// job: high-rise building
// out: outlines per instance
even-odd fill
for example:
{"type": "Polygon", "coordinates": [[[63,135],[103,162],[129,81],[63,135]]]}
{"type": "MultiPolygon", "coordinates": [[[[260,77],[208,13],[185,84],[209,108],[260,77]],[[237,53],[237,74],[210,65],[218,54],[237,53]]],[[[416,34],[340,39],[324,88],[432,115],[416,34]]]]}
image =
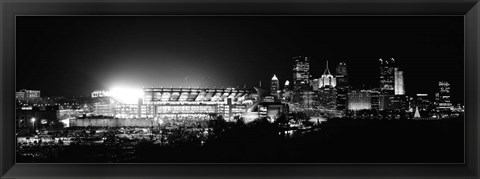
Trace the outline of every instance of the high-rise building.
{"type": "Polygon", "coordinates": [[[399,68],[395,68],[394,71],[395,75],[394,76],[394,94],[397,95],[405,95],[405,89],[404,80],[403,71],[399,70],[399,68]]]}
{"type": "Polygon", "coordinates": [[[320,79],[317,78],[312,80],[312,85],[311,83],[313,91],[318,91],[320,87],[320,81],[319,83],[320,79]]]}
{"type": "Polygon", "coordinates": [[[284,90],[286,90],[290,89],[290,83],[287,79],[284,84],[284,90]]]}
{"type": "Polygon", "coordinates": [[[317,93],[312,91],[313,90],[303,90],[299,92],[300,96],[300,101],[301,107],[307,108],[311,108],[315,106],[317,106],[317,93]]]}
{"type": "Polygon", "coordinates": [[[284,82],[284,87],[280,96],[283,101],[291,101],[292,99],[293,93],[291,89],[290,88],[290,83],[287,79],[285,83],[284,82]]]}
{"type": "Polygon", "coordinates": [[[277,77],[275,76],[277,75],[274,75],[271,80],[271,84],[270,91],[272,96],[277,96],[278,98],[279,82],[279,81],[277,77]]]}
{"type": "Polygon", "coordinates": [[[343,110],[347,109],[347,105],[348,95],[349,84],[347,66],[345,62],[341,62],[337,65],[336,72],[336,76],[335,74],[336,80],[336,103],[337,107],[335,107],[339,110],[343,110]]]}
{"type": "Polygon", "coordinates": [[[380,108],[380,93],[378,89],[371,89],[373,90],[368,90],[369,94],[370,92],[371,102],[371,108],[374,110],[379,110],[380,108]]]}
{"type": "Polygon", "coordinates": [[[331,86],[325,86],[321,88],[319,88],[318,93],[318,98],[317,96],[318,102],[318,107],[322,109],[335,109],[337,105],[336,104],[336,97],[337,93],[336,88],[335,88],[331,86]]]}
{"type": "Polygon", "coordinates": [[[293,57],[294,62],[293,71],[293,85],[292,96],[291,101],[294,103],[302,103],[304,102],[305,94],[309,92],[307,91],[312,91],[310,87],[310,74],[309,57],[299,56],[295,56],[297,57],[293,57]]]}
{"type": "Polygon", "coordinates": [[[331,74],[328,67],[328,61],[326,61],[326,68],[323,74],[319,80],[319,88],[325,87],[326,86],[335,87],[337,83],[336,82],[336,78],[332,75],[331,74]]]}
{"type": "Polygon", "coordinates": [[[394,78],[395,74],[394,67],[395,69],[395,61],[392,57],[390,60],[385,60],[379,59],[380,63],[380,90],[381,94],[394,94],[394,82],[395,82],[394,78]]]}
{"type": "Polygon", "coordinates": [[[439,87],[439,93],[436,94],[436,108],[441,111],[447,111],[452,109],[453,107],[453,106],[450,100],[450,85],[448,82],[444,81],[441,81],[438,83],[439,87]]]}
{"type": "Polygon", "coordinates": [[[299,56],[295,56],[297,57],[293,57],[294,62],[293,71],[293,86],[294,90],[299,90],[305,87],[309,86],[310,72],[309,57],[299,56]]]}

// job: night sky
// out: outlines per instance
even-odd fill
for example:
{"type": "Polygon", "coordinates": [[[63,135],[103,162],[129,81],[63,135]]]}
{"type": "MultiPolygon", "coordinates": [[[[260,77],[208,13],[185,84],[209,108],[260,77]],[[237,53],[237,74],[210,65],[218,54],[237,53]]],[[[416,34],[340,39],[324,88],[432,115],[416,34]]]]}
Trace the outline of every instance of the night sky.
{"type": "Polygon", "coordinates": [[[332,73],[339,60],[347,62],[351,84],[357,88],[363,87],[379,87],[379,58],[388,59],[393,57],[404,72],[407,96],[419,93],[427,93],[431,95],[438,90],[438,80],[450,81],[453,103],[463,102],[464,56],[464,23],[463,16],[203,16],[18,16],[16,23],[16,77],[17,89],[40,89],[43,96],[88,96],[95,89],[109,89],[116,86],[127,87],[190,87],[229,87],[258,86],[260,80],[264,88],[268,88],[272,75],[276,74],[282,85],[287,80],[292,81],[293,56],[312,56],[311,69],[312,77],[319,77],[325,69],[325,60],[329,61],[332,73]]]}

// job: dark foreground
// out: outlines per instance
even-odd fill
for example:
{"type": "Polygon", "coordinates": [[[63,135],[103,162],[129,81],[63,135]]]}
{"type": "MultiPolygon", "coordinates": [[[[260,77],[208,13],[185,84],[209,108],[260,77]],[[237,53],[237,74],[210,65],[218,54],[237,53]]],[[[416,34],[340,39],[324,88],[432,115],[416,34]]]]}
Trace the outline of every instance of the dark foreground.
{"type": "Polygon", "coordinates": [[[49,157],[42,159],[27,159],[17,154],[17,163],[39,162],[48,163],[153,163],[305,163],[464,163],[464,126],[463,119],[434,120],[426,121],[398,120],[366,120],[332,119],[318,126],[307,130],[297,130],[292,134],[284,134],[272,124],[260,123],[247,126],[235,124],[222,129],[203,143],[198,142],[193,139],[189,142],[180,142],[170,145],[160,145],[145,141],[140,141],[131,146],[109,146],[105,145],[89,146],[73,145],[51,150],[49,157]]]}

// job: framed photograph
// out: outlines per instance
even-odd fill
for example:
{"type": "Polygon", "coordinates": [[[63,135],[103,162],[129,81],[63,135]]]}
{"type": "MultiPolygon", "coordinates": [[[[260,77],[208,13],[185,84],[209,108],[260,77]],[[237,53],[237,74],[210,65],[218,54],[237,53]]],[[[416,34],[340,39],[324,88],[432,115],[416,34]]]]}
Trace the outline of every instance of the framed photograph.
{"type": "Polygon", "coordinates": [[[334,2],[317,0],[297,2],[290,1],[272,2],[262,1],[240,2],[152,1],[132,2],[126,1],[96,2],[92,1],[50,2],[8,1],[1,4],[2,12],[1,135],[1,176],[9,178],[50,177],[209,177],[437,177],[478,177],[478,67],[480,8],[478,1],[464,1],[412,2],[399,0],[386,2],[334,2]]]}

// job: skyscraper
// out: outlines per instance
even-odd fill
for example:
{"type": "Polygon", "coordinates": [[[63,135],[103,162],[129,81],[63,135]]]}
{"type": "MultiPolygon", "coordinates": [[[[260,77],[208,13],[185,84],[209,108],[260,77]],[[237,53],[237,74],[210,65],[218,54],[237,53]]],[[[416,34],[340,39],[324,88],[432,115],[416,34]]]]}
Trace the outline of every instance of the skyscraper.
{"type": "Polygon", "coordinates": [[[293,85],[292,102],[296,103],[300,103],[305,99],[303,93],[305,91],[311,91],[309,83],[310,83],[310,72],[309,57],[299,56],[295,56],[297,57],[293,57],[294,62],[293,71],[293,85]]]}
{"type": "Polygon", "coordinates": [[[276,96],[278,96],[279,85],[279,81],[277,77],[275,76],[277,75],[274,75],[271,80],[271,85],[270,89],[271,95],[276,96]]]}
{"type": "Polygon", "coordinates": [[[380,63],[380,90],[381,94],[389,94],[393,95],[394,93],[394,82],[395,82],[394,78],[395,74],[394,67],[395,69],[395,61],[392,57],[390,60],[382,60],[381,58],[379,59],[380,63]]]}
{"type": "Polygon", "coordinates": [[[287,79],[284,84],[284,90],[288,90],[290,87],[290,83],[287,79]]]}
{"type": "Polygon", "coordinates": [[[335,109],[337,105],[336,104],[336,88],[328,85],[318,89],[318,96],[317,98],[318,102],[318,107],[322,109],[335,109]]]}
{"type": "Polygon", "coordinates": [[[441,81],[438,83],[439,87],[439,92],[440,93],[436,94],[436,106],[438,110],[443,111],[447,111],[452,109],[453,107],[453,106],[450,100],[450,85],[448,82],[444,81],[441,81]]]}
{"type": "Polygon", "coordinates": [[[369,90],[366,90],[370,93],[371,101],[371,109],[375,110],[379,110],[380,108],[380,93],[378,89],[373,89],[369,90]]]}
{"type": "Polygon", "coordinates": [[[316,78],[317,79],[313,79],[312,82],[311,87],[312,85],[313,91],[318,91],[320,87],[320,79],[316,78]]]}
{"type": "Polygon", "coordinates": [[[395,75],[394,76],[394,94],[397,95],[405,95],[405,89],[404,82],[403,71],[399,70],[399,68],[395,68],[394,71],[395,75]]]}
{"type": "Polygon", "coordinates": [[[336,82],[336,78],[332,75],[331,74],[328,67],[328,61],[326,61],[326,68],[323,74],[319,80],[319,88],[325,87],[326,86],[335,87],[337,83],[336,82]]]}
{"type": "Polygon", "coordinates": [[[298,90],[308,86],[309,85],[310,73],[309,57],[299,56],[295,56],[297,57],[293,57],[294,62],[293,71],[293,86],[294,90],[298,90]]]}
{"type": "Polygon", "coordinates": [[[336,70],[336,76],[335,74],[336,80],[336,87],[337,91],[336,96],[336,105],[338,110],[343,110],[347,109],[347,104],[348,94],[349,84],[347,66],[345,62],[341,62],[337,65],[336,70]]]}

